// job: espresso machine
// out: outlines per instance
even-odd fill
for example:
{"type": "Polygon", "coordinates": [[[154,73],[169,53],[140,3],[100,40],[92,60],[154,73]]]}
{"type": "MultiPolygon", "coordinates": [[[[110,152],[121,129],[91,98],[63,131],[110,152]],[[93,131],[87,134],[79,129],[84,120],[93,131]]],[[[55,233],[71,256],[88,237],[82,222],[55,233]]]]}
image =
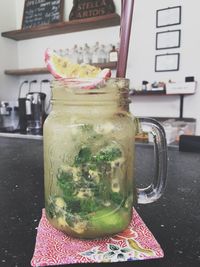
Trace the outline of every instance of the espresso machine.
{"type": "Polygon", "coordinates": [[[19,127],[19,110],[18,103],[15,101],[0,101],[0,132],[14,133],[18,131],[19,127]]]}
{"type": "Polygon", "coordinates": [[[40,82],[40,86],[39,91],[37,90],[32,90],[33,84],[35,88],[36,83],[37,85],[37,80],[33,80],[29,82],[28,81],[24,81],[20,87],[19,97],[18,99],[19,103],[20,125],[20,132],[23,133],[38,134],[42,134],[43,124],[47,116],[45,109],[45,105],[46,95],[43,91],[42,93],[42,87],[43,83],[49,83],[49,80],[43,80],[40,82]],[[21,90],[23,85],[28,83],[28,91],[25,96],[26,97],[21,97],[21,90]]]}

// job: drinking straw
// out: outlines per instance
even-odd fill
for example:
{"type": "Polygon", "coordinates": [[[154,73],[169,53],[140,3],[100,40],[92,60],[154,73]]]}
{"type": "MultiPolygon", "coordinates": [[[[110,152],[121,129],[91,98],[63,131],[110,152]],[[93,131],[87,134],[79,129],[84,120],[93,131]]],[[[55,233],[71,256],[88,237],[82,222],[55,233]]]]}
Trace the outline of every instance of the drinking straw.
{"type": "Polygon", "coordinates": [[[121,13],[124,13],[122,11],[123,11],[125,0],[121,0],[121,9],[121,13]]]}
{"type": "Polygon", "coordinates": [[[121,19],[122,17],[123,6],[124,0],[121,0],[121,19]]]}
{"type": "Polygon", "coordinates": [[[129,46],[130,37],[132,21],[133,12],[134,0],[121,0],[121,7],[122,11],[121,14],[120,33],[120,41],[119,52],[118,56],[117,69],[116,76],[118,77],[125,78],[126,74],[127,63],[129,46]]]}
{"type": "MultiPolygon", "coordinates": [[[[125,0],[121,0],[121,23],[119,24],[122,24],[123,17],[123,13],[125,0]]],[[[120,28],[120,35],[121,33],[121,26],[120,28]]]]}

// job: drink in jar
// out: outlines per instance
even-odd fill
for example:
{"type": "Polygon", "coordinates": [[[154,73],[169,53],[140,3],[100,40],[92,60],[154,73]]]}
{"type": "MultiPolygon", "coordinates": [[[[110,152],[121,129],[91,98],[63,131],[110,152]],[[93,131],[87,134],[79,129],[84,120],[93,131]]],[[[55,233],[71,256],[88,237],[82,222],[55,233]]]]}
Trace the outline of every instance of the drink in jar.
{"type": "Polygon", "coordinates": [[[56,228],[72,236],[82,238],[96,238],[114,234],[122,231],[126,229],[131,221],[133,201],[136,196],[133,184],[134,127],[133,119],[126,110],[128,103],[127,95],[128,85],[128,80],[124,79],[110,79],[97,85],[95,89],[89,90],[80,89],[79,85],[62,80],[53,82],[53,108],[44,125],[44,157],[45,179],[45,207],[47,219],[56,228]]]}

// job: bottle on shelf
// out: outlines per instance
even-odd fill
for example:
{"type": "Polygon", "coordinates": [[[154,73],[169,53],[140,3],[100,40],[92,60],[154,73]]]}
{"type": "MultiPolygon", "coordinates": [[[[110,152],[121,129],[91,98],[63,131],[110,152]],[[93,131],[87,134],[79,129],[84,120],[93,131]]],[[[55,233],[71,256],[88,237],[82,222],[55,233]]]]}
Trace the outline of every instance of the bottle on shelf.
{"type": "Polygon", "coordinates": [[[109,57],[111,49],[112,51],[112,46],[114,45],[111,44],[107,44],[105,49],[106,51],[106,58],[107,56],[106,62],[110,62],[109,57]]]}
{"type": "Polygon", "coordinates": [[[113,44],[112,48],[109,53],[109,62],[116,62],[118,59],[118,53],[115,46],[113,44]]]}
{"type": "Polygon", "coordinates": [[[98,52],[98,63],[106,63],[107,59],[106,48],[105,50],[105,45],[102,44],[99,49],[98,52]]]}
{"type": "Polygon", "coordinates": [[[92,63],[98,63],[98,59],[99,47],[99,43],[98,40],[92,48],[92,63]]]}
{"type": "Polygon", "coordinates": [[[77,63],[78,61],[78,46],[75,44],[71,51],[70,56],[70,58],[73,63],[77,63]]]}
{"type": "Polygon", "coordinates": [[[81,47],[79,47],[78,52],[78,64],[84,63],[83,62],[83,53],[84,55],[83,48],[81,47]]]}
{"type": "Polygon", "coordinates": [[[69,48],[66,48],[64,52],[64,57],[68,59],[70,58],[70,52],[69,48]]]}
{"type": "Polygon", "coordinates": [[[83,63],[88,64],[90,64],[92,61],[92,57],[91,53],[90,48],[87,43],[86,43],[84,47],[83,59],[83,63]]]}

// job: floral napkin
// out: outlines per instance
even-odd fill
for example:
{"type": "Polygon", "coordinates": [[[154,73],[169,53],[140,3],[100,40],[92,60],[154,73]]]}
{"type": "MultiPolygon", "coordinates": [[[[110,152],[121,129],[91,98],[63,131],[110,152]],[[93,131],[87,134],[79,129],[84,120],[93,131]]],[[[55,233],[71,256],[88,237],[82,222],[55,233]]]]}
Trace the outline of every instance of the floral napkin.
{"type": "Polygon", "coordinates": [[[127,261],[144,260],[155,258],[162,258],[164,254],[160,246],[150,231],[139,216],[135,209],[133,209],[133,217],[128,229],[114,236],[100,239],[90,240],[82,240],[73,238],[66,235],[60,231],[53,228],[49,223],[45,216],[45,211],[43,208],[42,217],[38,226],[35,249],[33,257],[31,261],[31,265],[36,267],[66,264],[85,263],[117,262],[127,261]]]}

